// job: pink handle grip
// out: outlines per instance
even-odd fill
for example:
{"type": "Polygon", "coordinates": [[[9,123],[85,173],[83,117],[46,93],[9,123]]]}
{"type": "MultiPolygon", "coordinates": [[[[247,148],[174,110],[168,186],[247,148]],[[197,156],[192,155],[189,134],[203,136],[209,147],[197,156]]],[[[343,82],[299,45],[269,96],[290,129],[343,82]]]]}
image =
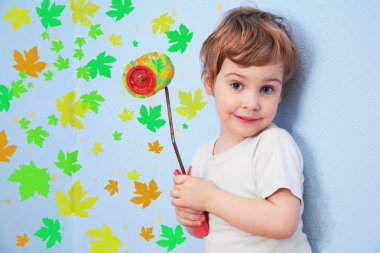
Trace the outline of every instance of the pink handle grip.
{"type": "MultiPolygon", "coordinates": [[[[193,227],[195,236],[199,237],[203,237],[208,235],[209,233],[209,231],[208,216],[206,212],[206,220],[202,222],[203,223],[199,226],[193,227]]],[[[177,168],[174,172],[174,175],[182,175],[181,170],[180,172],[177,168]]],[[[191,175],[191,172],[192,168],[190,165],[187,172],[187,175],[191,175]]]]}

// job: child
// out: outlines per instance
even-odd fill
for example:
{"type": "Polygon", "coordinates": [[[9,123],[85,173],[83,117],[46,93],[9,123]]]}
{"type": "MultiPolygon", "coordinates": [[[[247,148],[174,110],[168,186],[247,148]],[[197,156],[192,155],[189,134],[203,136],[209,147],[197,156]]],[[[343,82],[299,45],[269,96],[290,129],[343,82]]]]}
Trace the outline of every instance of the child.
{"type": "Polygon", "coordinates": [[[217,138],[199,148],[192,162],[192,176],[178,175],[174,177],[174,187],[171,193],[172,203],[175,207],[177,220],[194,236],[194,226],[199,226],[204,220],[209,219],[210,232],[204,239],[205,253],[267,253],[271,252],[288,253],[307,253],[311,252],[306,236],[302,231],[303,193],[303,162],[301,154],[292,137],[284,130],[279,128],[272,123],[283,94],[290,79],[298,67],[299,57],[298,51],[283,18],[252,7],[239,7],[229,11],[218,27],[205,41],[200,53],[203,66],[203,80],[206,93],[214,97],[220,124],[220,132],[217,138]]]}

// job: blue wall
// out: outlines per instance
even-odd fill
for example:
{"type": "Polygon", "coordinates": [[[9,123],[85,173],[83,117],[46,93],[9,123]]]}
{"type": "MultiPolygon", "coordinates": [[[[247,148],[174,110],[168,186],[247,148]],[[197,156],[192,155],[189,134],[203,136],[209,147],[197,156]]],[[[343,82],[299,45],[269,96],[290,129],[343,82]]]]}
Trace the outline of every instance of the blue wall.
{"type": "MultiPolygon", "coordinates": [[[[162,118],[167,120],[163,91],[148,99],[137,99],[125,92],[121,79],[124,66],[131,60],[151,51],[167,52],[175,65],[176,73],[170,87],[173,110],[180,105],[178,91],[194,92],[201,87],[206,105],[191,121],[173,111],[178,144],[184,163],[188,165],[197,146],[216,135],[218,131],[218,122],[212,98],[206,97],[202,87],[198,54],[203,41],[219,22],[224,11],[239,5],[240,1],[133,1],[134,10],[118,22],[104,14],[110,9],[111,1],[94,1],[100,8],[90,20],[95,24],[101,24],[104,35],[93,41],[87,35],[89,27],[73,23],[68,1],[54,1],[66,7],[60,17],[62,25],[47,30],[51,38],[43,40],[40,35],[44,30],[34,8],[41,6],[39,1],[19,1],[0,1],[0,45],[3,53],[0,59],[0,84],[11,89],[12,82],[21,79],[14,67],[13,50],[23,52],[37,46],[41,60],[48,64],[38,78],[27,77],[22,84],[34,83],[18,98],[13,98],[9,110],[0,110],[0,131],[4,130],[10,145],[16,145],[17,149],[8,162],[0,162],[0,252],[90,252],[91,245],[88,231],[102,228],[105,223],[122,242],[115,252],[166,252],[165,248],[158,246],[162,225],[173,228],[177,226],[169,196],[172,174],[177,162],[171,146],[167,124],[154,133],[138,122],[140,106],[162,106],[162,118]],[[61,118],[55,102],[71,91],[75,91],[78,97],[97,89],[104,99],[98,113],[88,112],[83,120],[83,130],[61,124],[49,125],[47,117],[53,114],[61,118]],[[47,168],[51,178],[49,196],[35,195],[25,200],[20,200],[19,183],[7,180],[22,165],[29,165],[32,160],[38,168],[47,168]],[[57,213],[56,191],[65,193],[78,179],[87,193],[86,197],[97,196],[99,201],[88,211],[90,217],[67,216],[57,213]],[[168,52],[169,44],[165,33],[152,33],[152,20],[167,12],[175,21],[169,30],[176,30],[183,23],[194,35],[185,52],[168,52]],[[99,76],[88,81],[77,78],[75,71],[103,51],[117,59],[112,65],[112,77],[99,76]],[[135,169],[141,175],[138,182],[147,183],[154,178],[162,194],[145,209],[129,200],[134,197],[134,181],[128,178],[128,173],[135,169]],[[61,225],[62,242],[46,250],[46,243],[33,234],[43,226],[42,218],[58,219],[61,225]],[[69,177],[55,166],[60,149],[67,153],[78,149],[81,169],[69,177]],[[23,24],[16,32],[4,17],[11,6],[30,10],[30,25],[23,24]],[[27,142],[27,130],[21,129],[19,123],[22,118],[30,121],[29,130],[41,125],[49,134],[42,147],[27,142]],[[85,58],[81,61],[73,58],[75,37],[86,37],[85,58]],[[70,59],[70,68],[59,72],[53,65],[59,55],[70,59]],[[119,192],[112,196],[104,189],[110,179],[119,181],[119,192]],[[141,227],[153,227],[154,240],[145,241],[139,235],[141,227]],[[148,152],[148,143],[158,140],[164,148],[160,154],[148,152]],[[59,53],[52,52],[50,48],[53,40],[61,40],[66,47],[59,53]],[[122,122],[119,117],[124,108],[134,112],[133,120],[122,122]],[[29,240],[24,247],[16,246],[16,236],[27,234],[29,240]],[[113,33],[122,37],[120,46],[113,46],[107,38],[113,33]],[[103,151],[97,154],[91,151],[95,143],[101,143],[103,151]],[[43,76],[50,69],[54,74],[53,81],[46,81],[43,76]],[[115,130],[122,133],[122,141],[116,141],[111,137],[115,130]],[[131,46],[133,41],[139,41],[138,47],[131,46]]],[[[305,201],[304,224],[314,252],[319,253],[380,253],[379,183],[380,179],[380,70],[380,1],[298,1],[255,1],[258,7],[288,17],[302,53],[302,65],[282,103],[276,119],[278,125],[287,129],[295,138],[303,153],[305,164],[305,201]]],[[[186,241],[174,248],[173,252],[201,252],[201,240],[194,239],[185,233],[186,241]]]]}

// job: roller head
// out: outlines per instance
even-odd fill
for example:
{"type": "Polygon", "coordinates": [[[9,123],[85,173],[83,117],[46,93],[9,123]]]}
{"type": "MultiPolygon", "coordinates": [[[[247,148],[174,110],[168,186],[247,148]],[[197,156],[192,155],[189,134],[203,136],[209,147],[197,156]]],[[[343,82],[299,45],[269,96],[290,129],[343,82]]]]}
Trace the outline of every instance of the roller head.
{"type": "Polygon", "coordinates": [[[128,92],[132,95],[139,98],[143,98],[151,96],[167,86],[171,81],[174,75],[174,67],[169,57],[162,53],[155,52],[151,52],[144,55],[132,61],[125,66],[123,74],[123,83],[128,92]]]}

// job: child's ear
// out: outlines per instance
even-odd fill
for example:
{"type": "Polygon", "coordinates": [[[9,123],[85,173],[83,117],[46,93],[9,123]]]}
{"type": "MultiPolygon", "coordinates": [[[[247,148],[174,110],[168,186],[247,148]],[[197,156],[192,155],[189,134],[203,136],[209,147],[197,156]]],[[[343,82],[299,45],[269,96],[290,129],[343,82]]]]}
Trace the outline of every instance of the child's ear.
{"type": "Polygon", "coordinates": [[[213,86],[211,82],[208,74],[206,72],[204,75],[203,81],[206,93],[207,94],[211,96],[215,95],[213,93],[213,86]]]}

